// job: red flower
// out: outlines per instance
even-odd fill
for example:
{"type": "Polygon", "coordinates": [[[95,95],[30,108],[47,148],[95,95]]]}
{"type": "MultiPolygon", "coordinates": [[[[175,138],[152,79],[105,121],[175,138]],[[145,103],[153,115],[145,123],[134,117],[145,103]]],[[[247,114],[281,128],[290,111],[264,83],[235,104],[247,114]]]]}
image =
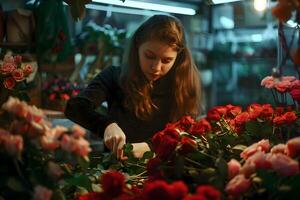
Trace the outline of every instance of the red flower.
{"type": "Polygon", "coordinates": [[[180,152],[184,155],[189,154],[187,153],[191,153],[195,151],[197,147],[197,145],[196,141],[188,137],[185,137],[185,136],[181,138],[181,147],[180,152]]]}
{"type": "Polygon", "coordinates": [[[107,172],[101,176],[101,181],[102,187],[106,196],[108,196],[114,198],[120,195],[122,192],[125,185],[125,179],[124,175],[119,172],[107,172]]]}
{"type": "Polygon", "coordinates": [[[197,194],[193,195],[187,196],[182,200],[207,200],[204,196],[197,194]]]}
{"type": "Polygon", "coordinates": [[[227,108],[224,106],[217,106],[208,111],[207,115],[207,119],[211,121],[219,121],[221,118],[222,117],[225,115],[226,115],[227,111],[227,108]]]}
{"type": "Polygon", "coordinates": [[[146,183],[144,186],[144,188],[143,195],[145,200],[172,200],[172,193],[171,189],[168,184],[164,181],[160,180],[156,180],[156,181],[146,183]]]}
{"type": "Polygon", "coordinates": [[[104,193],[91,192],[86,194],[85,194],[78,197],[77,198],[76,200],[104,200],[105,198],[103,194],[104,193]]]}
{"type": "Polygon", "coordinates": [[[205,199],[212,200],[221,200],[221,194],[217,189],[210,185],[203,185],[199,186],[196,190],[196,193],[204,196],[205,197],[207,198],[205,199]]]}
{"type": "Polygon", "coordinates": [[[163,159],[163,160],[168,158],[174,151],[178,143],[179,137],[179,133],[176,131],[178,130],[170,129],[166,129],[162,131],[155,134],[152,138],[154,152],[156,153],[159,158],[163,159]]]}
{"type": "Polygon", "coordinates": [[[17,82],[22,81],[25,79],[24,74],[22,69],[15,69],[12,73],[13,78],[17,81],[17,82]]]}
{"type": "Polygon", "coordinates": [[[190,131],[188,132],[192,135],[199,136],[203,135],[207,132],[211,131],[212,129],[212,127],[210,123],[205,119],[201,119],[201,120],[191,127],[190,131]]]}
{"type": "Polygon", "coordinates": [[[227,117],[232,118],[233,118],[242,112],[242,108],[239,106],[234,106],[230,104],[229,104],[227,105],[226,106],[227,110],[228,108],[227,113],[227,117]]]}
{"type": "Polygon", "coordinates": [[[172,196],[172,200],[180,200],[184,198],[188,193],[189,192],[188,188],[185,184],[184,182],[180,181],[175,181],[177,182],[173,182],[171,186],[170,184],[170,189],[172,196]]]}
{"type": "Polygon", "coordinates": [[[3,82],[4,87],[8,89],[12,90],[16,84],[16,82],[14,78],[10,77],[6,78],[5,78],[3,82]]]}
{"type": "Polygon", "coordinates": [[[190,128],[191,126],[195,124],[195,120],[190,116],[185,116],[181,118],[179,122],[178,127],[181,131],[183,131],[187,132],[190,128]]]}
{"type": "Polygon", "coordinates": [[[162,170],[160,168],[161,164],[161,160],[158,158],[153,158],[149,160],[147,164],[147,170],[149,178],[149,179],[153,180],[151,179],[158,179],[162,178],[163,174],[162,170]]]}
{"type": "Polygon", "coordinates": [[[22,56],[21,55],[17,55],[15,56],[14,57],[14,62],[18,64],[22,62],[22,56]]]}
{"type": "Polygon", "coordinates": [[[235,119],[234,118],[235,124],[235,125],[239,126],[243,126],[246,122],[250,120],[249,114],[246,112],[242,112],[241,114],[237,115],[235,119]]]}

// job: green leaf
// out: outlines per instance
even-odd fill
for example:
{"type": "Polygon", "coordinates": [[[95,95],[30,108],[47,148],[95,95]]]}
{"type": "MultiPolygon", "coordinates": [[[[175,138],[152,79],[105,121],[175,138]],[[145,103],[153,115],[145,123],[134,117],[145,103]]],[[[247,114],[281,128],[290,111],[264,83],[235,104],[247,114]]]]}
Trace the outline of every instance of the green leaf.
{"type": "Polygon", "coordinates": [[[22,183],[17,179],[13,177],[10,177],[7,182],[7,186],[13,190],[19,192],[25,191],[25,189],[22,183]]]}
{"type": "Polygon", "coordinates": [[[92,191],[92,184],[88,176],[84,174],[79,174],[81,175],[75,175],[74,177],[68,178],[66,180],[67,183],[72,186],[82,187],[88,190],[88,191],[92,191]]]}
{"type": "Polygon", "coordinates": [[[153,158],[154,154],[154,152],[150,151],[148,151],[144,153],[142,159],[143,160],[149,159],[153,158]]]}
{"type": "Polygon", "coordinates": [[[260,132],[260,126],[258,122],[254,121],[250,121],[246,123],[245,126],[246,131],[247,131],[253,134],[256,134],[260,132]]]}
{"type": "Polygon", "coordinates": [[[232,148],[233,150],[244,151],[247,147],[247,146],[239,144],[237,145],[236,145],[233,147],[232,148]]]}
{"type": "Polygon", "coordinates": [[[77,156],[77,161],[80,166],[81,167],[85,170],[87,170],[89,166],[89,160],[87,156],[83,157],[81,156],[77,156]]]}
{"type": "Polygon", "coordinates": [[[225,180],[228,176],[228,167],[227,163],[223,158],[219,157],[218,159],[217,157],[215,164],[219,173],[219,178],[224,181],[225,181],[225,180]]]}

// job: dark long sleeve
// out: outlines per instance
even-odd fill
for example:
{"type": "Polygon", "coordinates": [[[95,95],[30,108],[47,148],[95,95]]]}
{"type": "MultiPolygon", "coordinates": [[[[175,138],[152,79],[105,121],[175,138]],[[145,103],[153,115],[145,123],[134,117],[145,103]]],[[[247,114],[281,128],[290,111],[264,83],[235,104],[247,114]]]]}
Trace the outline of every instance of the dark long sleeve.
{"type": "Polygon", "coordinates": [[[86,89],[79,93],[77,97],[71,98],[68,102],[66,106],[65,112],[65,116],[76,123],[89,130],[102,136],[106,127],[111,123],[116,121],[108,115],[101,114],[95,110],[99,106],[105,101],[109,101],[114,95],[113,93],[115,88],[118,81],[118,69],[115,67],[108,67],[95,77],[87,87],[86,89]]]}

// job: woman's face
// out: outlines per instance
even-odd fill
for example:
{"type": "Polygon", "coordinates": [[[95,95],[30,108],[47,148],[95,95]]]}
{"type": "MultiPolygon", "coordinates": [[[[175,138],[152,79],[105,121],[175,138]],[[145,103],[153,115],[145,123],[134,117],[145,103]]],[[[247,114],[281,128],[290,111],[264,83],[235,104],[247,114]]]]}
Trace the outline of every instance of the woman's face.
{"type": "Polygon", "coordinates": [[[139,58],[139,63],[142,71],[146,77],[149,81],[154,81],[158,79],[168,73],[168,72],[172,67],[176,59],[177,55],[177,51],[176,51],[171,47],[165,43],[159,41],[151,40],[141,44],[138,50],[139,58]]]}

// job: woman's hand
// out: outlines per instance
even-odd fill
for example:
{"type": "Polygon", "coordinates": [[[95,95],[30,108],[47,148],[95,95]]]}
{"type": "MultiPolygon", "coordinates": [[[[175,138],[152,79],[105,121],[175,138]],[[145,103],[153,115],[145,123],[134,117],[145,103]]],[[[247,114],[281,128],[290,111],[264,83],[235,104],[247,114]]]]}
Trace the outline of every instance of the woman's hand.
{"type": "Polygon", "coordinates": [[[124,133],[120,127],[115,123],[111,123],[113,124],[108,125],[105,130],[104,133],[104,144],[116,155],[118,159],[122,159],[123,157],[123,146],[125,145],[126,141],[126,137],[124,133]]]}
{"type": "Polygon", "coordinates": [[[141,143],[132,143],[133,147],[133,153],[134,157],[138,158],[142,158],[144,153],[148,151],[150,151],[150,149],[147,143],[143,142],[141,143]]]}

